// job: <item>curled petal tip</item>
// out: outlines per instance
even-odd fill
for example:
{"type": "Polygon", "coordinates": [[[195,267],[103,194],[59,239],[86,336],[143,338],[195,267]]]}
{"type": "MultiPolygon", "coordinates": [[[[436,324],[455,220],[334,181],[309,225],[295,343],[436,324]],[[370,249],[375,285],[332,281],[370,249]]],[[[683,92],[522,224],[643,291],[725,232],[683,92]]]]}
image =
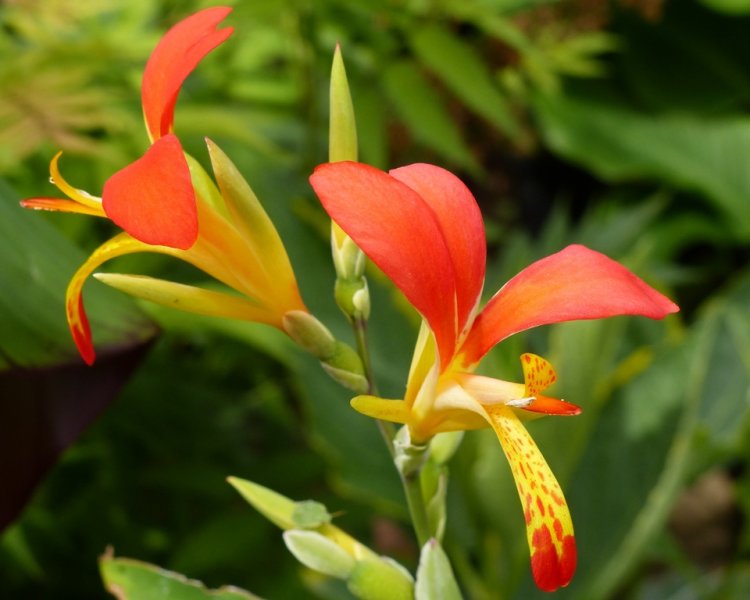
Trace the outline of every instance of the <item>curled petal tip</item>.
{"type": "Polygon", "coordinates": [[[151,139],[155,140],[171,132],[176,100],[183,82],[205,56],[228,38],[234,30],[230,27],[219,29],[215,28],[231,11],[231,7],[212,7],[198,12],[177,23],[162,38],[152,53],[144,71],[142,86],[142,101],[145,120],[151,139]]]}
{"type": "Polygon", "coordinates": [[[133,237],[147,244],[167,246],[183,250],[189,249],[198,237],[198,221],[195,192],[191,181],[190,172],[179,141],[175,136],[170,134],[156,141],[142,157],[116,173],[105,183],[103,191],[103,207],[108,217],[133,237]]]}
{"type": "Polygon", "coordinates": [[[81,357],[87,365],[92,366],[95,360],[95,353],[93,345],[91,331],[87,316],[84,308],[82,295],[69,297],[66,305],[66,309],[69,326],[72,337],[81,357]]]}

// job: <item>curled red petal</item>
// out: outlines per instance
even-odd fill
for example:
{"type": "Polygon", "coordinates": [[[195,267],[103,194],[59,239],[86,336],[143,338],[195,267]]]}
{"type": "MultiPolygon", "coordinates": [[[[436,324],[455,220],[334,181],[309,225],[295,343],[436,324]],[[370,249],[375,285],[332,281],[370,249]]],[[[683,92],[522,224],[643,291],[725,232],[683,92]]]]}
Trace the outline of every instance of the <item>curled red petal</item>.
{"type": "Polygon", "coordinates": [[[472,316],[479,299],[484,282],[486,255],[486,239],[481,213],[474,197],[462,181],[450,172],[437,166],[426,164],[413,164],[389,171],[390,175],[414,189],[435,213],[453,262],[456,281],[457,325],[460,332],[472,316]]]}
{"type": "Polygon", "coordinates": [[[198,224],[195,192],[191,180],[189,169],[179,141],[174,135],[170,134],[156,141],[141,158],[111,176],[104,185],[102,199],[104,210],[108,217],[133,237],[147,244],[162,245],[184,250],[192,246],[198,236],[198,224]]]}
{"type": "Polygon", "coordinates": [[[171,131],[174,114],[174,108],[181,86],[187,77],[207,54],[223,42],[231,35],[233,28],[229,27],[217,30],[216,26],[233,10],[228,7],[213,7],[198,12],[180,21],[165,33],[150,56],[144,71],[142,86],[142,104],[147,127],[152,140],[158,139],[171,131]]]}
{"type": "Polygon", "coordinates": [[[509,281],[490,301],[477,318],[460,351],[463,364],[472,365],[479,361],[495,344],[513,334],[536,326],[567,321],[604,318],[619,315],[638,315],[659,319],[679,310],[676,304],[652,288],[623,266],[602,254],[580,245],[571,245],[557,253],[535,262],[509,281]]]}
{"type": "Polygon", "coordinates": [[[456,337],[456,278],[450,252],[435,213],[415,190],[380,170],[365,164],[350,162],[338,162],[319,165],[309,180],[329,215],[394,283],[426,320],[435,334],[442,364],[447,364],[453,356],[456,337]]]}

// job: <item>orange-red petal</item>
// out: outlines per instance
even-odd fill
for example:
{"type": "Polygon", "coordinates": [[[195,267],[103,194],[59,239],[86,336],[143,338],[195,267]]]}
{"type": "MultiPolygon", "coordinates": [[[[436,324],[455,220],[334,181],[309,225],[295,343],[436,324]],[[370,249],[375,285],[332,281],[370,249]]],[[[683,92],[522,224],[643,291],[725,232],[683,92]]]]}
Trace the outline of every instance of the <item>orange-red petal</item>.
{"type": "Polygon", "coordinates": [[[170,134],[156,141],[142,157],[116,173],[109,178],[103,187],[103,207],[108,217],[133,237],[147,244],[162,245],[185,250],[192,246],[198,236],[198,224],[195,192],[191,181],[190,172],[179,141],[174,135],[170,134]]]}
{"type": "Polygon", "coordinates": [[[228,7],[214,7],[197,12],[174,25],[161,39],[152,53],[145,67],[142,84],[142,104],[147,127],[151,140],[157,140],[171,131],[174,117],[174,108],[181,86],[187,77],[207,54],[223,42],[231,35],[233,28],[229,27],[216,30],[217,25],[233,10],[228,7]]]}
{"type": "Polygon", "coordinates": [[[362,163],[338,162],[319,165],[309,180],[328,213],[368,256],[394,283],[404,294],[409,301],[424,317],[435,334],[442,364],[447,364],[453,355],[456,338],[456,277],[450,251],[436,214],[415,190],[382,171],[362,163]]]}
{"type": "Polygon", "coordinates": [[[525,428],[510,408],[502,404],[484,407],[489,422],[496,433],[509,462],[523,509],[531,558],[532,573],[538,587],[545,591],[553,591],[568,584],[576,570],[577,554],[571,516],[561,488],[538,448],[525,428]]]}
{"type": "Polygon", "coordinates": [[[481,213],[474,197],[464,183],[457,177],[445,169],[432,165],[420,163],[391,170],[389,174],[416,191],[435,213],[452,259],[456,279],[457,323],[459,334],[470,318],[479,300],[484,281],[486,256],[486,242],[484,226],[481,213]]]}
{"type": "Polygon", "coordinates": [[[580,245],[571,245],[557,253],[535,262],[509,281],[490,301],[477,318],[460,351],[463,365],[474,365],[498,342],[515,333],[537,326],[566,321],[603,318],[619,315],[641,315],[658,320],[680,309],[673,302],[652,288],[623,266],[602,254],[580,245]]]}

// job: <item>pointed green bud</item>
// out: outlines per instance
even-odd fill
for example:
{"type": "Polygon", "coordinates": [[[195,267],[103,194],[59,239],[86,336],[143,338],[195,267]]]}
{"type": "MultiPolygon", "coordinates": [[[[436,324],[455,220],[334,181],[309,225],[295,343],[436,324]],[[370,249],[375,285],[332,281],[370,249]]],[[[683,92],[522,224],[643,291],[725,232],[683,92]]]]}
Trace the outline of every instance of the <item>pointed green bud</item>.
{"type": "Polygon", "coordinates": [[[280,528],[286,530],[296,528],[293,516],[297,503],[286,497],[274,491],[249,481],[234,477],[228,477],[227,481],[242,495],[244,499],[270,521],[280,528]]]}
{"type": "Polygon", "coordinates": [[[383,557],[358,561],[347,582],[348,589],[358,598],[365,600],[412,600],[414,584],[412,576],[405,569],[390,559],[383,557]]]}
{"type": "Polygon", "coordinates": [[[311,500],[297,502],[293,511],[292,518],[299,529],[313,529],[331,522],[331,516],[324,505],[318,502],[311,500]]]}
{"type": "Polygon", "coordinates": [[[329,161],[334,162],[346,160],[357,161],[357,135],[354,111],[345,68],[340,47],[338,44],[335,50],[332,64],[330,86],[330,114],[329,137],[329,161]]]}
{"type": "Polygon", "coordinates": [[[453,456],[459,447],[463,439],[464,435],[464,431],[455,431],[451,432],[446,432],[435,435],[430,442],[430,459],[440,465],[446,464],[453,456]]]}
{"type": "Polygon", "coordinates": [[[335,355],[337,342],[330,332],[316,317],[305,311],[295,310],[285,313],[282,320],[282,325],[289,336],[302,348],[313,356],[322,361],[327,361],[335,355]]]}
{"type": "Polygon", "coordinates": [[[339,579],[347,579],[355,568],[356,562],[353,557],[333,541],[317,532],[306,530],[288,530],[282,536],[288,549],[300,563],[317,572],[339,579]]]}
{"type": "Polygon", "coordinates": [[[440,545],[435,539],[431,539],[423,547],[420,556],[420,561],[417,573],[417,579],[414,600],[433,600],[437,598],[444,600],[461,600],[462,596],[458,585],[456,581],[449,561],[440,545]]]}

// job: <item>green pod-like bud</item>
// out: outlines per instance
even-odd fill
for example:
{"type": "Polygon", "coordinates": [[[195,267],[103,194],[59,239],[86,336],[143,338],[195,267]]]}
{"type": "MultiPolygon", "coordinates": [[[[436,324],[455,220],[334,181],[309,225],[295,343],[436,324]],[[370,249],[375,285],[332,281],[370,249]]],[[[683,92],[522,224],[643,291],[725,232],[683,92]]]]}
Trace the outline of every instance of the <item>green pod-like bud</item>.
{"type": "Polygon", "coordinates": [[[430,459],[439,465],[445,465],[453,456],[458,449],[463,439],[464,435],[464,431],[453,431],[440,433],[434,436],[430,442],[430,459]]]}
{"type": "Polygon", "coordinates": [[[317,572],[343,580],[347,579],[355,568],[356,562],[354,558],[332,540],[315,531],[294,529],[284,532],[283,539],[288,549],[300,563],[317,572]]]}
{"type": "Polygon", "coordinates": [[[337,350],[337,342],[329,330],[315,317],[307,312],[299,310],[286,312],[282,320],[284,329],[294,342],[310,354],[322,361],[327,361],[335,355],[337,350]]]}
{"type": "Polygon", "coordinates": [[[353,280],[343,279],[337,279],[335,285],[334,291],[336,303],[347,317],[353,320],[368,320],[370,313],[370,297],[368,285],[366,278],[362,277],[353,280]]]}
{"type": "Polygon", "coordinates": [[[386,557],[363,559],[357,562],[347,581],[348,588],[356,597],[362,600],[412,600],[413,596],[414,582],[409,572],[396,562],[386,557]]]}

